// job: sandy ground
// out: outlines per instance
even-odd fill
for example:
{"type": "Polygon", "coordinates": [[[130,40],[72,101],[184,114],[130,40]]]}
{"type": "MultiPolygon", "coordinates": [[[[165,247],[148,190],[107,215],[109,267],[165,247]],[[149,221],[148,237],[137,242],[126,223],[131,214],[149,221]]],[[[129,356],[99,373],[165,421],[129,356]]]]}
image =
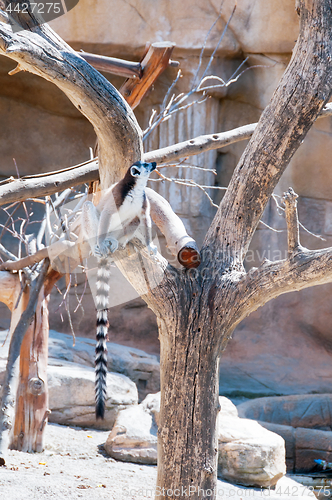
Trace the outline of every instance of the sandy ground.
{"type": "MultiPolygon", "coordinates": [[[[66,427],[55,424],[48,424],[46,431],[45,444],[45,451],[41,453],[31,454],[10,450],[8,454],[6,466],[0,468],[0,500],[51,500],[78,499],[97,500],[102,499],[115,500],[131,500],[150,499],[154,498],[157,468],[153,466],[146,466],[116,461],[106,456],[102,446],[108,436],[108,432],[86,429],[66,427]]],[[[217,495],[218,499],[243,499],[249,498],[253,500],[274,499],[282,500],[289,499],[315,500],[315,496],[302,486],[287,478],[282,478],[279,488],[275,491],[243,488],[218,480],[217,495]]],[[[163,495],[160,491],[158,497],[162,499],[167,499],[167,495],[163,495]]],[[[193,496],[188,494],[181,498],[193,496]]]]}
{"type": "Polygon", "coordinates": [[[66,427],[55,424],[49,424],[46,431],[44,452],[33,454],[24,453],[13,450],[9,451],[6,466],[0,469],[0,499],[21,500],[40,499],[47,500],[78,499],[85,498],[90,500],[105,499],[124,499],[139,498],[136,493],[141,487],[153,489],[156,478],[156,467],[144,466],[116,461],[106,456],[102,446],[109,433],[97,430],[66,427]]]}

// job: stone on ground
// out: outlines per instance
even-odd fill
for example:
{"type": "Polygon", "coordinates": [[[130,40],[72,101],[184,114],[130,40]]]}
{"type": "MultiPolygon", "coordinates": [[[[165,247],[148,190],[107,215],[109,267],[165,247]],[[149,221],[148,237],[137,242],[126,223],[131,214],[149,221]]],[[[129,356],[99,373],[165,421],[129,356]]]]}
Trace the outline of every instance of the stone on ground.
{"type": "Polygon", "coordinates": [[[52,412],[49,418],[50,422],[67,425],[74,425],[109,430],[113,427],[116,417],[121,409],[124,409],[134,405],[137,406],[138,400],[137,388],[133,382],[127,377],[123,375],[115,373],[107,373],[107,394],[105,419],[96,421],[95,416],[95,396],[94,392],[95,380],[94,369],[74,363],[67,363],[60,366],[48,366],[48,373],[49,399],[49,406],[52,412]]]}

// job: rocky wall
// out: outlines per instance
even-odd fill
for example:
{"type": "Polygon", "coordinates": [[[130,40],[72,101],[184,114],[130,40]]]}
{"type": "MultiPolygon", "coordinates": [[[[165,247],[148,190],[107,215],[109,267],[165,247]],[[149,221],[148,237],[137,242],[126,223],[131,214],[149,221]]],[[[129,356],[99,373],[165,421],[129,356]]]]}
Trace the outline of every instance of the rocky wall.
{"type": "MultiPolygon", "coordinates": [[[[229,395],[286,394],[301,392],[327,392],[331,390],[331,313],[329,303],[332,284],[280,297],[253,314],[238,327],[221,361],[221,391],[229,395]]],[[[146,142],[145,150],[154,149],[204,133],[225,131],[258,120],[289,60],[298,32],[298,19],[293,1],[283,0],[241,0],[212,63],[212,72],[226,80],[247,56],[246,71],[233,85],[211,91],[211,98],[199,106],[189,108],[162,125],[146,142]]],[[[196,0],[82,0],[69,14],[52,21],[51,25],[72,47],[139,61],[147,41],[171,40],[177,44],[173,58],[180,61],[184,76],[175,89],[181,91],[190,88],[199,62],[199,54],[207,33],[219,14],[220,1],[200,2],[196,0]]],[[[1,57],[0,74],[0,175],[16,175],[12,158],[16,159],[21,174],[57,169],[86,160],[95,141],[92,127],[54,86],[32,75],[21,73],[11,76],[6,75],[15,64],[1,57]]],[[[313,248],[331,244],[332,230],[332,199],[329,149],[332,119],[325,118],[318,121],[292,160],[276,191],[279,195],[291,185],[300,196],[300,215],[305,227],[325,238],[324,242],[302,231],[303,243],[313,248]]],[[[153,316],[139,298],[132,303],[112,309],[110,316],[112,340],[138,346],[152,352],[158,350],[157,329],[153,316]]],[[[153,184],[171,203],[200,244],[215,211],[201,190],[164,183],[153,184]]],[[[217,169],[217,176],[198,170],[163,170],[168,175],[226,187],[235,166],[246,144],[242,142],[189,160],[192,165],[217,169]]],[[[261,225],[256,232],[246,262],[247,266],[257,265],[264,257],[278,258],[285,253],[286,233],[272,232],[261,225]]],[[[158,106],[177,72],[176,68],[168,68],[135,112],[144,129],[152,110],[158,106]]],[[[207,41],[202,66],[206,65],[231,14],[234,4],[233,0],[225,0],[218,20],[207,41]]],[[[74,327],[79,334],[94,335],[93,303],[87,292],[82,303],[86,314],[79,309],[73,316],[74,327]]],[[[68,321],[62,307],[64,323],[56,310],[62,298],[58,296],[52,301],[51,327],[69,331],[68,321]]],[[[284,232],[285,224],[271,202],[264,216],[265,222],[284,232]]],[[[223,194],[211,190],[210,194],[217,203],[223,194]]],[[[85,285],[78,276],[79,286],[74,290],[80,294],[85,285]]],[[[118,88],[122,79],[107,76],[118,88]]],[[[73,290],[70,299],[74,310],[77,302],[73,290]]],[[[1,321],[4,327],[7,320],[3,314],[1,321]]]]}

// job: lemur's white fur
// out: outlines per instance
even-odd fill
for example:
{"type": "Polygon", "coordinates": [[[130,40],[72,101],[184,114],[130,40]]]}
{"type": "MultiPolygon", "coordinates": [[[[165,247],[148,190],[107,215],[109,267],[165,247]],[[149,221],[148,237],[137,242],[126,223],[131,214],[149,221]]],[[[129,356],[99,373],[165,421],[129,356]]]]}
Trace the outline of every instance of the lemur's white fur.
{"type": "Polygon", "coordinates": [[[110,255],[119,248],[124,248],[129,241],[135,236],[139,237],[148,248],[150,254],[155,255],[157,250],[152,242],[151,229],[150,206],[148,199],[145,194],[145,188],[149,175],[156,167],[156,163],[137,162],[128,169],[124,178],[104,192],[100,201],[96,207],[89,201],[85,202],[82,209],[82,228],[84,238],[89,241],[92,254],[98,258],[97,289],[96,297],[97,315],[97,337],[95,366],[96,372],[96,418],[104,418],[106,394],[107,357],[106,341],[108,326],[107,316],[110,269],[110,255]]]}

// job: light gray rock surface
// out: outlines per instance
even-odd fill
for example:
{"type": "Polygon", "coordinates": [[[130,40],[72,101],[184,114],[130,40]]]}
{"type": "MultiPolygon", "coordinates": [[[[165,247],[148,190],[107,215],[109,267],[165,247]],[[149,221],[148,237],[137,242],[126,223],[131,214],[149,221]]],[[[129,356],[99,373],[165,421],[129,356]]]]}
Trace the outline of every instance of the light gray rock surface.
{"type": "Polygon", "coordinates": [[[278,435],[269,431],[253,420],[245,419],[234,416],[228,416],[220,415],[218,426],[218,445],[219,449],[218,462],[219,474],[225,479],[233,483],[249,486],[255,486],[266,487],[275,485],[280,478],[286,473],[285,454],[285,447],[284,440],[278,435]]]}
{"type": "MultiPolygon", "coordinates": [[[[52,413],[49,418],[49,422],[110,430],[113,426],[119,410],[138,404],[138,392],[135,382],[129,377],[122,373],[109,372],[107,376],[107,395],[105,419],[101,421],[95,421],[94,370],[94,354],[95,342],[77,337],[75,347],[71,336],[51,331],[49,342],[49,364],[48,369],[49,407],[52,413]]],[[[141,351],[111,344],[112,354],[109,363],[117,365],[118,371],[128,373],[138,382],[142,376],[147,380],[147,385],[158,386],[159,380],[159,364],[155,356],[150,356],[141,351]]],[[[3,382],[9,345],[9,338],[3,346],[6,336],[6,332],[0,332],[0,385],[3,382]]]]}
{"type": "MultiPolygon", "coordinates": [[[[284,440],[278,435],[265,429],[255,421],[238,418],[236,406],[226,398],[220,397],[220,411],[218,423],[219,460],[219,474],[225,479],[236,484],[265,487],[274,485],[286,473],[284,440]]],[[[105,444],[105,450],[112,457],[120,460],[138,463],[157,464],[157,434],[160,406],[160,393],[148,395],[146,399],[139,405],[119,412],[114,426],[105,444]]]]}
{"type": "Polygon", "coordinates": [[[267,429],[281,436],[285,441],[287,471],[292,473],[299,472],[308,472],[312,470],[315,464],[314,459],[321,459],[332,462],[332,433],[331,429],[332,409],[332,394],[309,394],[307,395],[300,395],[260,398],[240,404],[238,408],[239,416],[261,421],[259,423],[267,429]]]}
{"type": "Polygon", "coordinates": [[[294,427],[299,427],[331,431],[332,429],[332,394],[307,394],[303,395],[293,395],[277,397],[270,397],[258,398],[254,400],[249,400],[239,405],[238,408],[239,416],[246,418],[294,427]]]}
{"type": "MultiPolygon", "coordinates": [[[[159,362],[156,356],[148,354],[141,350],[109,342],[108,343],[108,371],[125,375],[131,379],[137,385],[140,399],[142,399],[149,393],[157,392],[160,388],[160,371],[159,362]]],[[[64,334],[51,330],[49,338],[49,365],[60,366],[64,361],[78,363],[88,366],[94,367],[95,348],[95,340],[80,337],[76,337],[75,346],[73,346],[73,340],[71,335],[64,334]]]]}
{"type": "Polygon", "coordinates": [[[157,464],[157,440],[158,420],[160,408],[160,393],[148,395],[146,399],[139,405],[120,412],[117,417],[116,422],[106,442],[105,447],[106,452],[112,457],[119,460],[137,463],[152,464],[157,464]]]}
{"type": "Polygon", "coordinates": [[[119,413],[112,431],[108,437],[105,446],[105,450],[110,456],[119,460],[127,461],[136,463],[153,464],[157,464],[157,436],[160,406],[160,392],[156,394],[149,394],[141,404],[120,412],[119,413]]]}
{"type": "Polygon", "coordinates": [[[111,373],[107,373],[107,394],[105,416],[104,420],[95,420],[95,396],[94,392],[95,382],[94,368],[85,367],[75,363],[67,363],[61,367],[53,366],[48,366],[49,406],[52,412],[49,417],[49,421],[60,424],[81,426],[109,430],[113,427],[116,417],[121,409],[127,408],[133,405],[137,406],[138,401],[138,397],[136,385],[127,377],[121,374],[111,373]]]}

